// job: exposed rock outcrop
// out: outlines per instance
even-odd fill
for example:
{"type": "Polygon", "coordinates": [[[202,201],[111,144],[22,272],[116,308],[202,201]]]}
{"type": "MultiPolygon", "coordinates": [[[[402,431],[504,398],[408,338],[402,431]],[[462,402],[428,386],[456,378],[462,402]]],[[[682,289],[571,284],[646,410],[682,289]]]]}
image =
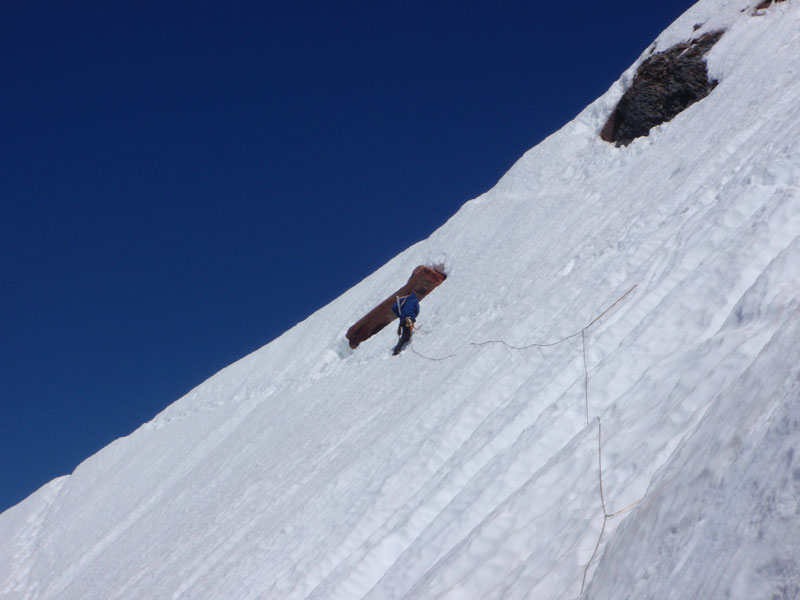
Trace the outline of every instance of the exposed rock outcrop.
{"type": "Polygon", "coordinates": [[[779,3],[785,1],[783,0],[764,0],[755,6],[755,10],[763,10],[768,8],[774,3],[779,3]]]}
{"type": "Polygon", "coordinates": [[[670,120],[689,106],[708,95],[719,82],[709,79],[704,56],[723,35],[724,31],[713,31],[693,40],[679,44],[649,57],[639,66],[632,84],[622,97],[600,133],[602,139],[620,146],[628,145],[635,138],[648,135],[651,128],[670,120]]]}

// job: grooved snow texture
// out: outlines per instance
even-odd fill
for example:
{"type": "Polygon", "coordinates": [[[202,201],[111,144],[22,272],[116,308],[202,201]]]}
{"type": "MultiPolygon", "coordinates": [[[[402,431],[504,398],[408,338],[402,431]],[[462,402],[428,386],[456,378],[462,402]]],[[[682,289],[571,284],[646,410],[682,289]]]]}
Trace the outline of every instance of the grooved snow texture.
{"type": "Polygon", "coordinates": [[[690,39],[694,24],[726,35],[706,59],[725,84],[646,143],[619,153],[596,138],[621,94],[614,88],[520,159],[495,188],[465,205],[445,225],[279,338],[208,379],[150,422],[91,457],[72,473],[0,515],[0,599],[5,600],[387,600],[601,600],[768,599],[797,600],[800,596],[800,241],[800,62],[800,1],[775,5],[761,18],[750,17],[751,0],[702,0],[658,38],[659,49],[690,39]],[[412,265],[428,264],[432,257],[448,257],[449,284],[425,301],[414,343],[421,354],[392,360],[388,346],[367,343],[357,352],[342,352],[342,326],[386,296],[412,265]],[[514,346],[552,342],[576,331],[638,281],[637,290],[585,332],[585,338],[523,352],[485,340],[502,340],[514,346]],[[596,417],[602,420],[603,503],[599,487],[600,438],[596,417]],[[586,592],[579,596],[586,565],[586,592]]]}
{"type": "Polygon", "coordinates": [[[628,145],[635,138],[648,135],[651,128],[670,120],[689,106],[707,96],[717,86],[717,81],[708,79],[704,56],[723,35],[724,31],[715,31],[688,42],[678,44],[667,50],[653,55],[643,62],[637,70],[632,86],[624,94],[600,133],[602,140],[616,143],[616,147],[628,145]]]}

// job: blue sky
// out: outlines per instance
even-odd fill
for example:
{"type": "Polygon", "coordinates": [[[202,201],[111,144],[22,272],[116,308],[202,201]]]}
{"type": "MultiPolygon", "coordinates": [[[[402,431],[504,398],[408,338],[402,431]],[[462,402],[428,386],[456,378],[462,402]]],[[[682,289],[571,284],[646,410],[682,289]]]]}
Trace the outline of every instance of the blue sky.
{"type": "Polygon", "coordinates": [[[0,448],[0,512],[121,436],[129,433],[219,369],[270,341],[357,283],[404,248],[430,234],[468,200],[489,189],[523,152],[563,125],[608,88],[662,30],[694,2],[609,1],[602,3],[487,2],[329,3],[316,2],[6,3],[0,23],[3,134],[0,146],[0,262],[2,323],[0,353],[0,401],[3,413],[0,448]]]}

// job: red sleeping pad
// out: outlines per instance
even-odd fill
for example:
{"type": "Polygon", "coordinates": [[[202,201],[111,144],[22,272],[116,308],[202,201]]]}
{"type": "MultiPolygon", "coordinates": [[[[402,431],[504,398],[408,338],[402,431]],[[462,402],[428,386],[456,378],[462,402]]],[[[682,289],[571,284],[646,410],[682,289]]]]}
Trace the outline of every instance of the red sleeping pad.
{"type": "Polygon", "coordinates": [[[374,335],[397,318],[391,309],[398,296],[403,297],[414,291],[420,301],[447,278],[446,274],[433,268],[425,266],[419,266],[414,269],[411,276],[406,284],[378,305],[356,323],[347,331],[346,336],[352,349],[357,348],[359,344],[374,335]]]}

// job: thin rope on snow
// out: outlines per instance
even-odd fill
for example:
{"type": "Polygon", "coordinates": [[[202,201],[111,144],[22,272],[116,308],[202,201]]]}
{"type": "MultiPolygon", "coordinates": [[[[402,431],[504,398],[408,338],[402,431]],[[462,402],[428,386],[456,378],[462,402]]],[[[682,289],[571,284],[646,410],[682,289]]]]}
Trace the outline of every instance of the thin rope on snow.
{"type": "MultiPolygon", "coordinates": [[[[492,340],[481,342],[470,342],[470,346],[479,347],[495,343],[499,343],[511,349],[520,351],[535,348],[553,347],[577,336],[581,335],[582,354],[584,369],[584,390],[586,418],[586,424],[589,425],[588,365],[586,353],[586,330],[596,323],[630,294],[638,285],[638,283],[633,286],[612,304],[580,330],[555,342],[547,343],[533,343],[523,346],[514,346],[502,340],[492,340]]],[[[613,518],[634,508],[640,503],[641,499],[613,513],[609,513],[606,507],[604,495],[602,467],[602,433],[600,416],[596,417],[598,428],[598,473],[600,500],[603,513],[603,520],[598,538],[591,556],[584,569],[581,586],[580,595],[584,593],[588,572],[599,550],[607,524],[609,518],[613,518]]],[[[443,361],[458,355],[458,352],[447,356],[437,358],[425,356],[411,347],[414,353],[424,359],[432,361],[443,361]]]]}

